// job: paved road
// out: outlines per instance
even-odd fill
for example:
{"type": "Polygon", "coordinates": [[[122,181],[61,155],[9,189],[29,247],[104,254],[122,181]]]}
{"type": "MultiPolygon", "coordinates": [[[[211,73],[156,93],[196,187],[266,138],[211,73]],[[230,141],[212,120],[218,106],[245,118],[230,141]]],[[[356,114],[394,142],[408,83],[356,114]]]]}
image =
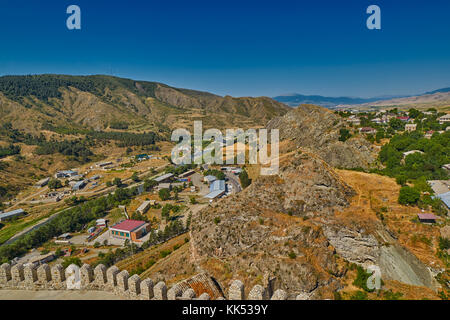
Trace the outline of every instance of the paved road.
{"type": "Polygon", "coordinates": [[[2,245],[6,244],[10,244],[14,242],[21,236],[27,234],[36,229],[48,223],[58,216],[61,213],[73,208],[74,207],[69,207],[58,212],[49,217],[44,219],[36,224],[25,229],[16,234],[3,244],[2,245]]]}

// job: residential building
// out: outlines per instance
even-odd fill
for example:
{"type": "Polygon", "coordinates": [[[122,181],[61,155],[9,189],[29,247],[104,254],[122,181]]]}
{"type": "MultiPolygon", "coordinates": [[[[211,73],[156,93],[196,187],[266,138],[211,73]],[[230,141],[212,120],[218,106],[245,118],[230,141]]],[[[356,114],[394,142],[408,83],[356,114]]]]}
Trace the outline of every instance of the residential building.
{"type": "Polygon", "coordinates": [[[79,181],[74,184],[72,188],[73,191],[78,191],[82,189],[86,186],[86,181],[82,180],[84,181],[79,181]]]}
{"type": "Polygon", "coordinates": [[[171,190],[172,188],[172,184],[170,183],[161,183],[157,186],[156,190],[157,189],[158,191],[162,189],[167,189],[171,190]]]}
{"type": "Polygon", "coordinates": [[[151,205],[151,202],[149,201],[144,201],[137,209],[136,211],[141,214],[145,214],[148,210],[151,205]]]}
{"type": "Polygon", "coordinates": [[[432,130],[429,131],[428,130],[424,136],[426,139],[431,139],[431,138],[434,133],[434,131],[432,130]]]}
{"type": "Polygon", "coordinates": [[[46,177],[48,178],[45,178],[39,181],[34,185],[37,187],[43,187],[47,185],[50,180],[50,177],[46,177]]]}
{"type": "Polygon", "coordinates": [[[371,120],[373,122],[378,124],[382,124],[383,122],[384,121],[380,118],[375,118],[371,120]]]}
{"type": "Polygon", "coordinates": [[[438,119],[439,123],[442,124],[450,122],[450,114],[447,114],[443,116],[439,118],[438,119]]]}
{"type": "Polygon", "coordinates": [[[206,182],[210,184],[217,180],[217,178],[216,177],[211,175],[208,175],[204,177],[204,182],[206,182]]]}
{"type": "Polygon", "coordinates": [[[96,222],[96,226],[99,227],[106,227],[107,225],[107,220],[105,219],[97,219],[96,222]]]}
{"type": "Polygon", "coordinates": [[[404,152],[403,155],[404,158],[408,156],[409,155],[416,153],[424,154],[422,153],[425,153],[419,150],[412,150],[410,151],[404,152]]]}
{"type": "Polygon", "coordinates": [[[360,133],[372,134],[376,134],[377,130],[373,128],[369,127],[364,127],[359,129],[360,133]]]}
{"type": "Polygon", "coordinates": [[[25,215],[27,213],[22,209],[12,210],[14,211],[5,212],[0,214],[0,222],[3,222],[12,219],[16,217],[25,215]]]}
{"type": "Polygon", "coordinates": [[[445,192],[447,193],[440,194],[435,197],[437,197],[442,200],[443,204],[444,203],[448,210],[450,210],[450,192],[445,192]]]}
{"type": "Polygon", "coordinates": [[[150,158],[148,154],[141,154],[136,156],[136,160],[140,161],[149,160],[150,158]]]}
{"type": "Polygon", "coordinates": [[[419,214],[417,215],[420,222],[425,223],[435,223],[437,219],[437,217],[435,215],[431,214],[419,214]]]}
{"type": "Polygon", "coordinates": [[[429,180],[431,181],[427,181],[430,186],[435,194],[438,195],[450,192],[450,180],[429,180]]]}
{"type": "Polygon", "coordinates": [[[184,178],[188,177],[196,172],[194,170],[190,170],[188,171],[183,173],[178,176],[180,178],[184,178]]]}
{"type": "Polygon", "coordinates": [[[396,118],[404,122],[407,122],[411,119],[407,116],[397,116],[396,118]]]}
{"type": "Polygon", "coordinates": [[[169,173],[162,175],[154,179],[154,181],[158,182],[159,183],[172,181],[170,180],[173,179],[174,175],[172,173],[169,173]]]}
{"type": "Polygon", "coordinates": [[[71,238],[71,234],[69,233],[64,233],[57,237],[57,239],[67,240],[71,238]]]}
{"type": "Polygon", "coordinates": [[[352,116],[348,118],[347,121],[349,123],[353,124],[355,126],[359,126],[361,122],[360,118],[353,116],[352,116]]]}
{"type": "Polygon", "coordinates": [[[96,164],[97,167],[102,168],[109,166],[113,164],[113,162],[109,161],[105,161],[107,162],[103,162],[96,164]]]}
{"type": "Polygon", "coordinates": [[[111,237],[122,239],[127,239],[131,241],[136,242],[150,231],[150,225],[144,221],[132,220],[125,220],[109,228],[111,237]]]}
{"type": "Polygon", "coordinates": [[[54,254],[52,253],[47,253],[49,254],[42,255],[35,257],[29,261],[29,264],[36,266],[47,263],[52,261],[56,258],[54,254]]]}
{"type": "Polygon", "coordinates": [[[77,171],[69,170],[63,170],[65,171],[60,171],[55,174],[55,178],[69,178],[78,175],[78,173],[77,171]]]}
{"type": "Polygon", "coordinates": [[[405,131],[410,132],[416,131],[417,127],[417,124],[406,124],[405,127],[405,131]]]}
{"type": "Polygon", "coordinates": [[[204,197],[212,200],[218,198],[223,195],[226,191],[225,180],[215,180],[210,186],[210,193],[204,197]]]}

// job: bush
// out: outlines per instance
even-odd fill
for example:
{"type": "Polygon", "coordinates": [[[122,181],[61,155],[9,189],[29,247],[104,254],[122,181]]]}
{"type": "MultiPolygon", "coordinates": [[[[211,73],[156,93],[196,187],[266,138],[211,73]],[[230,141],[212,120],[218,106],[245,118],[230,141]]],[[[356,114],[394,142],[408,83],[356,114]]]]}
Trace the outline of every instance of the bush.
{"type": "Polygon", "coordinates": [[[420,198],[420,193],[417,189],[409,187],[410,186],[405,186],[400,189],[399,199],[398,197],[398,202],[403,205],[410,205],[417,204],[420,198]]]}
{"type": "Polygon", "coordinates": [[[170,199],[171,194],[169,189],[165,188],[159,191],[159,196],[162,201],[164,201],[170,199]]]}
{"type": "Polygon", "coordinates": [[[67,259],[66,257],[62,263],[63,268],[65,268],[65,269],[71,265],[72,264],[74,264],[81,268],[82,264],[82,263],[80,259],[76,257],[68,257],[67,259]]]}
{"type": "Polygon", "coordinates": [[[162,250],[160,253],[160,257],[163,258],[164,258],[171,254],[172,251],[170,250],[162,250]]]}
{"type": "Polygon", "coordinates": [[[340,134],[339,141],[345,142],[346,141],[351,137],[351,135],[349,131],[349,130],[342,128],[342,130],[341,128],[339,132],[340,134]]]}
{"type": "Polygon", "coordinates": [[[249,186],[252,182],[250,178],[249,180],[248,174],[245,169],[240,173],[239,177],[242,188],[244,188],[244,189],[249,186]]]}
{"type": "Polygon", "coordinates": [[[439,248],[442,250],[446,250],[450,249],[450,239],[441,237],[439,237],[439,248]]]}
{"type": "Polygon", "coordinates": [[[372,292],[373,290],[372,288],[372,290],[367,287],[367,281],[368,279],[371,275],[371,273],[367,273],[361,266],[356,266],[357,274],[357,276],[353,283],[353,285],[354,285],[368,292],[372,292]]]}
{"type": "Polygon", "coordinates": [[[404,295],[400,292],[398,292],[396,293],[391,290],[389,290],[384,293],[384,299],[387,300],[398,300],[404,295]]]}
{"type": "Polygon", "coordinates": [[[352,300],[368,300],[368,296],[366,292],[362,291],[357,291],[349,298],[352,300]]]}
{"type": "Polygon", "coordinates": [[[51,179],[48,183],[48,187],[53,190],[55,190],[63,187],[63,186],[60,180],[58,179],[51,179]]]}

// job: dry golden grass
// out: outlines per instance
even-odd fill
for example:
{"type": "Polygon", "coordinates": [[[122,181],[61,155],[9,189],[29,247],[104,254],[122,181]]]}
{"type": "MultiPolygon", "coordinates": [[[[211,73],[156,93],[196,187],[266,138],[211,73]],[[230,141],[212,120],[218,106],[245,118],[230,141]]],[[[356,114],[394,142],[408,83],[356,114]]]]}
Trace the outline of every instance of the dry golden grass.
{"type": "MultiPolygon", "coordinates": [[[[436,257],[436,248],[439,235],[439,227],[418,223],[411,221],[421,212],[420,208],[405,206],[398,204],[398,198],[400,187],[394,179],[383,176],[353,171],[341,170],[337,170],[338,173],[346,183],[350,185],[358,194],[351,199],[351,205],[341,212],[336,213],[342,220],[357,220],[363,223],[381,219],[377,216],[377,212],[383,215],[385,225],[397,235],[399,243],[417,256],[423,263],[437,267],[443,267],[442,261],[436,257]]],[[[370,228],[371,223],[365,224],[370,228]]]]}

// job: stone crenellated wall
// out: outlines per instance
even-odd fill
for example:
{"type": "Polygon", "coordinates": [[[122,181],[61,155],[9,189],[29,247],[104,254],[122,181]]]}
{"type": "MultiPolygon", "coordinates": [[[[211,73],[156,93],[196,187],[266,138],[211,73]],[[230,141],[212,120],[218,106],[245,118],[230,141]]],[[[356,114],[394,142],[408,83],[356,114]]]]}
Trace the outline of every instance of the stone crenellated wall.
{"type": "MultiPolygon", "coordinates": [[[[111,292],[124,299],[145,300],[211,300],[210,295],[206,292],[197,297],[195,291],[191,288],[187,288],[185,284],[179,283],[174,285],[170,288],[163,282],[154,283],[151,279],[141,279],[139,275],[129,276],[128,271],[121,271],[115,266],[108,268],[100,264],[93,269],[90,265],[84,264],[79,270],[79,282],[80,286],[75,289],[68,289],[68,283],[73,283],[71,265],[66,270],[59,263],[51,267],[46,264],[42,264],[38,267],[34,266],[17,264],[13,266],[6,263],[0,266],[0,289],[21,290],[87,290],[111,292]]],[[[231,300],[280,300],[287,300],[288,294],[282,290],[277,290],[270,296],[270,290],[260,285],[253,286],[247,298],[244,294],[245,290],[243,282],[239,280],[234,280],[225,294],[231,300]]],[[[221,300],[226,299],[219,296],[221,300]]]]}

